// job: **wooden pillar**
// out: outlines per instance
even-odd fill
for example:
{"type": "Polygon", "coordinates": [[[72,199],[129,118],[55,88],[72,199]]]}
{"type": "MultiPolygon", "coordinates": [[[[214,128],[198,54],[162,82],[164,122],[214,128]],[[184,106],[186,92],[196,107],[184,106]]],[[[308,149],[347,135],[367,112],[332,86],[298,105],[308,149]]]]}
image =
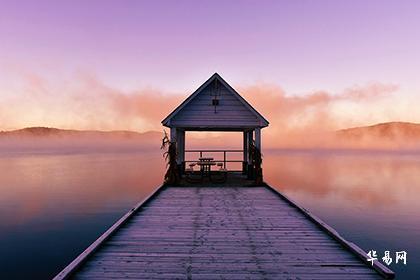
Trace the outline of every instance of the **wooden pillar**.
{"type": "Polygon", "coordinates": [[[177,134],[177,129],[175,127],[171,127],[170,130],[170,141],[173,142],[177,142],[177,138],[176,140],[177,134]]]}
{"type": "Polygon", "coordinates": [[[181,175],[181,167],[179,153],[179,140],[180,136],[178,131],[180,131],[175,127],[171,127],[170,130],[170,140],[171,142],[175,142],[177,155],[177,159],[176,160],[179,174],[181,175]]]}
{"type": "Polygon", "coordinates": [[[177,164],[181,174],[184,173],[185,167],[184,165],[185,161],[185,131],[181,129],[177,129],[176,131],[177,147],[177,164]]]}
{"type": "Polygon", "coordinates": [[[247,175],[248,179],[253,179],[253,169],[251,159],[251,154],[249,150],[249,145],[252,143],[253,139],[253,130],[245,132],[247,133],[248,150],[247,157],[247,164],[248,162],[247,169],[247,175]]]}
{"type": "Polygon", "coordinates": [[[255,131],[255,143],[257,150],[258,148],[260,152],[261,150],[261,128],[256,128],[255,131]]]}
{"type": "Polygon", "coordinates": [[[242,173],[245,174],[246,174],[247,169],[248,165],[248,151],[249,147],[248,138],[248,133],[247,131],[243,131],[243,158],[242,173]]]}
{"type": "Polygon", "coordinates": [[[179,130],[178,134],[179,136],[179,157],[181,172],[184,173],[185,171],[185,130],[179,130]]]}

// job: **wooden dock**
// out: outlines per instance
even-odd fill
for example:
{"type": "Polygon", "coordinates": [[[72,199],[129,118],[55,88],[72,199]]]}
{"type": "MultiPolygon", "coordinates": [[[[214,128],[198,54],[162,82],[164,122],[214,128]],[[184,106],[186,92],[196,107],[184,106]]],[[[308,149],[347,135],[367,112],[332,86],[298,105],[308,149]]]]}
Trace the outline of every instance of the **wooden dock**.
{"type": "Polygon", "coordinates": [[[366,254],[354,244],[343,239],[337,232],[304,209],[270,187],[265,185],[251,187],[225,185],[217,187],[208,185],[175,187],[176,186],[162,186],[150,197],[129,212],[115,224],[58,275],[54,279],[119,279],[123,278],[140,279],[374,279],[393,278],[395,273],[376,261],[372,267],[366,260],[366,254]]]}

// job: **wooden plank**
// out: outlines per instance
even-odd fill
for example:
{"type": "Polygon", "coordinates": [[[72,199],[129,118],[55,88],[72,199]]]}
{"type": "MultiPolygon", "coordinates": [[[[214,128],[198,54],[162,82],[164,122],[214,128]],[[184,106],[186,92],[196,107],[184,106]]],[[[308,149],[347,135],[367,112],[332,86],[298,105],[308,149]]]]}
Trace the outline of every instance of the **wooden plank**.
{"type": "Polygon", "coordinates": [[[239,187],[168,187],[133,215],[86,261],[74,275],[76,279],[113,279],[117,278],[184,279],[288,279],[292,278],[312,279],[379,279],[379,274],[316,224],[293,205],[264,186],[251,188],[239,187]]]}
{"type": "MultiPolygon", "coordinates": [[[[358,256],[361,261],[368,265],[372,265],[367,260],[367,254],[359,247],[355,244],[346,240],[334,229],[321,220],[306,209],[300,206],[295,202],[283,194],[279,192],[274,188],[267,184],[268,188],[288,202],[294,207],[298,209],[307,217],[315,223],[322,229],[331,236],[337,241],[357,256],[358,256]]],[[[395,279],[395,273],[377,260],[376,259],[373,263],[372,267],[386,279],[395,279]]]]}

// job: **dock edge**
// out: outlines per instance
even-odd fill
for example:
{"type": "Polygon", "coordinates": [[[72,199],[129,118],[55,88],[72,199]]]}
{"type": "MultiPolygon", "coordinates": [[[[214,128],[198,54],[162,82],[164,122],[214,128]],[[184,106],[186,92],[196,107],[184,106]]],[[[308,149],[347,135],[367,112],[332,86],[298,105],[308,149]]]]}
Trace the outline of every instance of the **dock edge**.
{"type": "Polygon", "coordinates": [[[125,214],[107,230],[97,239],[79,255],[68,265],[60,272],[52,280],[62,280],[69,279],[69,277],[73,275],[88,258],[107,240],[122,226],[137,212],[144,206],[154,198],[159,193],[167,186],[163,184],[161,186],[154,190],[152,194],[151,194],[136,205],[125,214]]]}
{"type": "Polygon", "coordinates": [[[306,209],[302,207],[290,198],[280,192],[268,184],[264,183],[262,184],[279,196],[292,206],[296,208],[325,232],[330,236],[337,241],[344,247],[350,251],[366,264],[370,266],[383,277],[386,279],[395,279],[395,273],[377,260],[374,260],[373,265],[366,258],[367,254],[365,251],[352,242],[348,241],[344,238],[334,229],[319,218],[306,209]]]}

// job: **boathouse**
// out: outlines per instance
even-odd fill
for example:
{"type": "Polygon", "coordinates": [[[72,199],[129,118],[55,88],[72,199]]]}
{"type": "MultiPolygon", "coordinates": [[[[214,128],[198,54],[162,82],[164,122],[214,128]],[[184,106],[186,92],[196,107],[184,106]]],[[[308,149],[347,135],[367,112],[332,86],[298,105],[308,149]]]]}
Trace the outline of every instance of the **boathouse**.
{"type": "MultiPolygon", "coordinates": [[[[159,187],[147,198],[132,208],[57,274],[54,280],[77,279],[275,279],[300,279],[304,280],[325,279],[393,279],[396,274],[376,259],[367,259],[367,254],[355,244],[346,240],[333,228],[274,188],[263,182],[253,182],[241,174],[233,173],[225,182],[200,181],[193,183],[184,181],[180,184],[165,183],[159,187]]],[[[185,131],[243,131],[243,169],[249,168],[249,158],[248,143],[252,140],[256,141],[251,150],[261,149],[261,129],[269,125],[267,121],[216,73],[162,122],[171,129],[172,144],[176,142],[179,155],[177,165],[185,165],[185,131]]]]}
{"type": "MultiPolygon", "coordinates": [[[[239,152],[243,152],[242,169],[244,173],[251,171],[250,155],[249,150],[250,143],[254,142],[257,149],[261,150],[261,129],[268,126],[269,122],[256,110],[233,88],[216,72],[161,122],[164,126],[170,128],[170,140],[177,143],[177,163],[181,172],[185,169],[186,162],[185,157],[186,150],[185,149],[185,132],[190,131],[243,132],[243,150],[239,152]]],[[[226,160],[226,152],[238,152],[238,151],[217,151],[213,150],[213,152],[223,152],[225,165],[230,160],[226,160]]],[[[212,152],[209,150],[200,150],[200,156],[205,152],[212,152]]]]}

